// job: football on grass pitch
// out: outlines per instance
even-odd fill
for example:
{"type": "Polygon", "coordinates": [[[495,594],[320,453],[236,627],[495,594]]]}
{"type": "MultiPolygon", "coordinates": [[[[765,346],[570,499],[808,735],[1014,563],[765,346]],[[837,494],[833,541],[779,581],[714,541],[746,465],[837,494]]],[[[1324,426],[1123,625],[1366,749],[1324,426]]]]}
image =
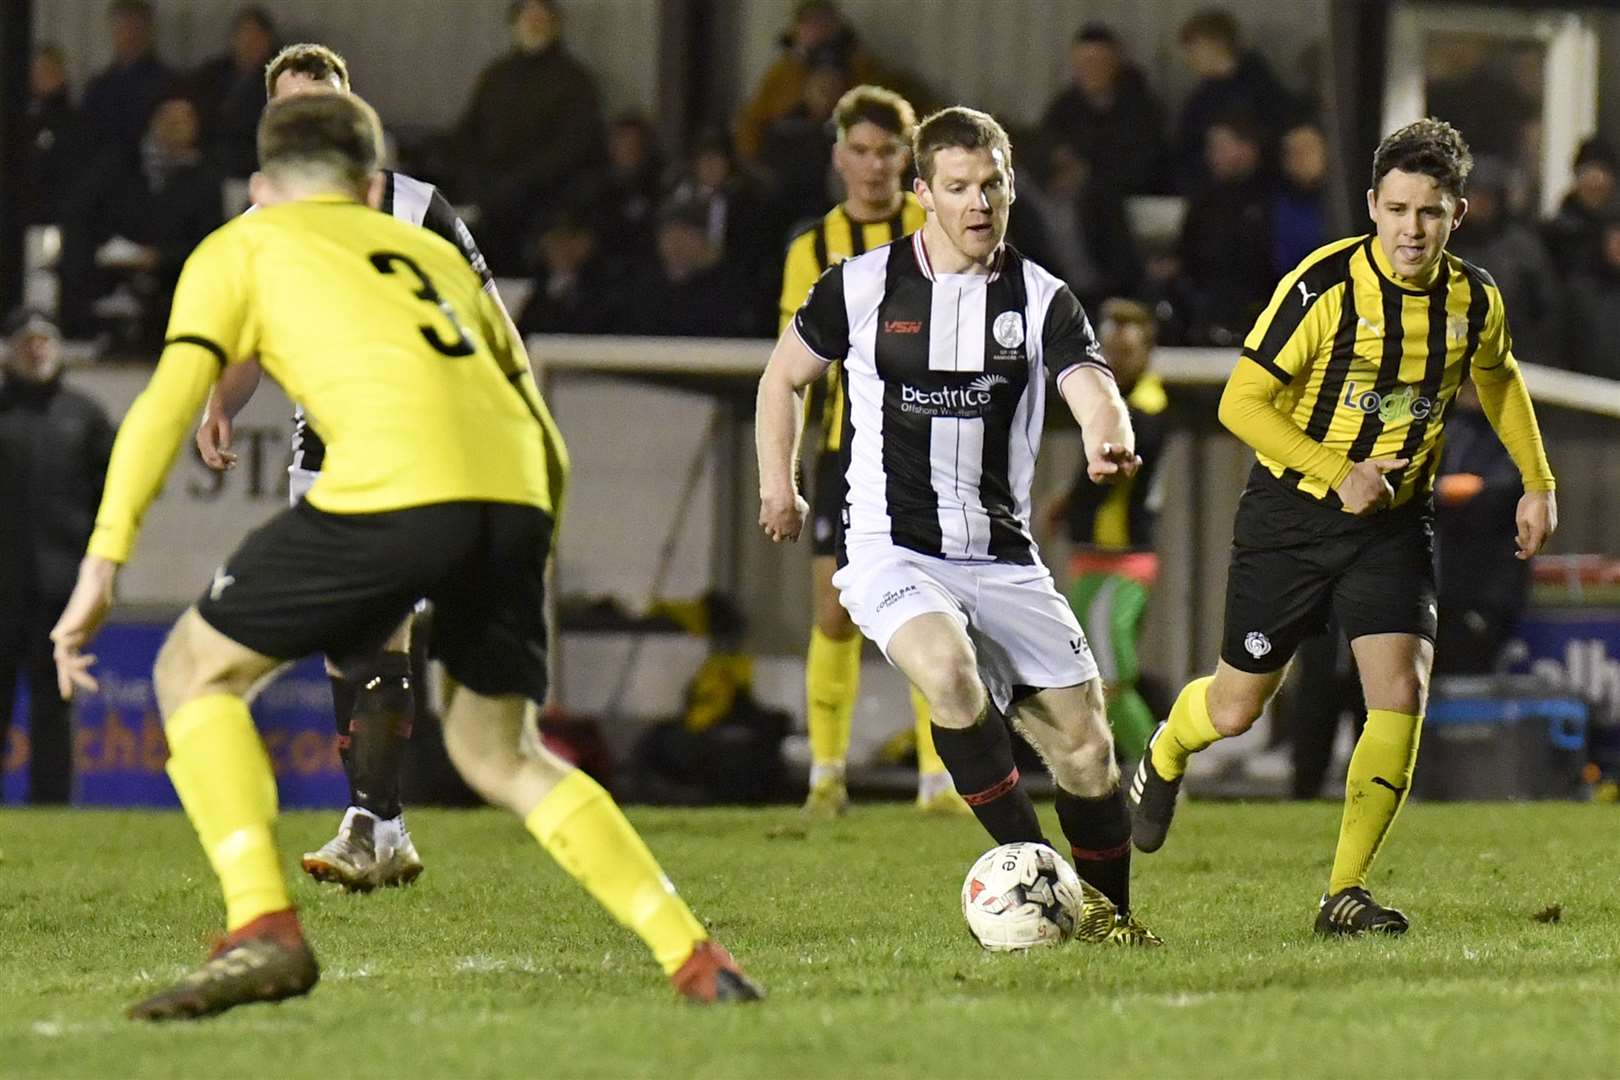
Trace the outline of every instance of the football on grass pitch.
{"type": "Polygon", "coordinates": [[[969,871],[962,889],[962,910],[972,936],[988,951],[1015,951],[1043,945],[1058,945],[1073,934],[1082,900],[1082,884],[1073,868],[1049,846],[1032,843],[1014,843],[994,848],[980,856],[969,871]]]}

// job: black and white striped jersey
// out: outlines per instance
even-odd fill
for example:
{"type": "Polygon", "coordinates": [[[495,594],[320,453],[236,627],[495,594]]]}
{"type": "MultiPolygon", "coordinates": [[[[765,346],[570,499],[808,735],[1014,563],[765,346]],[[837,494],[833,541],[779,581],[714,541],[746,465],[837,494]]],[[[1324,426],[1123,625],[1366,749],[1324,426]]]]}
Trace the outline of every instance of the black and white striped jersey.
{"type": "MultiPolygon", "coordinates": [[[[391,170],[384,170],[384,189],[378,209],[397,218],[426,228],[453,244],[483,281],[487,290],[494,289],[494,278],[468,227],[441,192],[433,185],[391,170]]],[[[293,417],[294,426],[291,443],[293,468],[312,472],[319,471],[324,461],[324,444],[305,418],[302,408],[298,406],[293,417]]]]}
{"type": "Polygon", "coordinates": [[[838,555],[842,564],[850,547],[875,540],[945,559],[1030,565],[1038,561],[1030,528],[1030,490],[1044,419],[1046,374],[1059,381],[1083,365],[1109,370],[1089,321],[1075,296],[1060,280],[1006,245],[990,274],[935,274],[920,232],[836,265],[824,272],[792,323],[802,343],[823,361],[840,360],[847,402],[840,454],[848,491],[838,555]]]}

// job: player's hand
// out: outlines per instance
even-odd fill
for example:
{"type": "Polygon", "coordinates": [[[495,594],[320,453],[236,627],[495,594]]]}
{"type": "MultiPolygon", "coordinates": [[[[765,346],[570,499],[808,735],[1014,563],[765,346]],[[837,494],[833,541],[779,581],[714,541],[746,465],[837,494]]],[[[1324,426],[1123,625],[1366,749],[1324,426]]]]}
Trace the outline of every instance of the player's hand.
{"type": "Polygon", "coordinates": [[[762,493],[759,525],[774,542],[797,541],[801,533],[809,510],[808,503],[797,491],[791,491],[785,495],[770,495],[762,493]]]}
{"type": "Polygon", "coordinates": [[[80,652],[95,635],[112,604],[112,595],[119,564],[97,556],[88,555],[82,560],[76,584],[67,605],[49,636],[54,645],[53,656],[56,665],[58,688],[63,700],[70,700],[77,688],[96,692],[100,686],[90,671],[97,657],[80,652]]]}
{"type": "Polygon", "coordinates": [[[237,464],[238,456],[230,451],[233,428],[231,417],[210,405],[196,434],[195,441],[202,460],[211,470],[224,471],[232,468],[237,464]]]}
{"type": "Polygon", "coordinates": [[[1518,502],[1516,513],[1516,527],[1517,559],[1527,560],[1535,556],[1556,530],[1558,518],[1555,494],[1550,491],[1525,493],[1518,502]]]}
{"type": "Polygon", "coordinates": [[[1087,473],[1092,482],[1098,484],[1111,484],[1134,475],[1142,464],[1141,458],[1130,448],[1120,444],[1103,443],[1096,447],[1087,449],[1087,473]]]}
{"type": "Polygon", "coordinates": [[[1387,507],[1392,502],[1395,493],[1385,474],[1409,465],[1409,459],[1384,459],[1359,461],[1336,489],[1345,509],[1356,516],[1364,516],[1387,507]]]}

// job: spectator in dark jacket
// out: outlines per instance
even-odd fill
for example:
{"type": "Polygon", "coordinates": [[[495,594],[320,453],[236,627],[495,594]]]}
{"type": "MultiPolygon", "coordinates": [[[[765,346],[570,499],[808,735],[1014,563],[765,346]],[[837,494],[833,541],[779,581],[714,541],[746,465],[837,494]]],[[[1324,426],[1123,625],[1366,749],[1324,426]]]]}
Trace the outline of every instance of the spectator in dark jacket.
{"type": "Polygon", "coordinates": [[[1557,214],[1546,226],[1545,233],[1549,250],[1560,273],[1566,275],[1598,269],[1601,258],[1601,233],[1606,222],[1620,211],[1620,199],[1617,195],[1617,176],[1620,172],[1620,161],[1606,144],[1596,139],[1588,139],[1578,149],[1574,164],[1575,174],[1573,187],[1563,201],[1557,214]]]}
{"type": "Polygon", "coordinates": [[[135,150],[112,148],[101,156],[75,197],[64,228],[60,272],[63,318],[71,337],[93,336],[92,302],[119,281],[128,282],[142,309],[131,344],[160,344],[172,294],[183,263],[198,243],[224,221],[220,173],[204,159],[199,143],[199,120],[195,106],[184,95],[165,99],[154,112],[148,135],[135,150]]]}
{"type": "Polygon", "coordinates": [[[563,214],[542,233],[539,243],[541,266],[528,301],[517,324],[524,334],[597,334],[610,332],[629,298],[617,273],[601,254],[597,236],[589,222],[577,214],[563,214]]]}
{"type": "Polygon", "coordinates": [[[92,399],[62,384],[59,335],[54,324],[38,312],[15,312],[4,324],[4,377],[0,384],[0,613],[0,759],[5,759],[18,681],[28,688],[31,754],[28,800],[33,803],[66,803],[72,787],[72,743],[69,708],[58,693],[49,632],[65,606],[97,511],[114,432],[105,412],[92,399]]]}
{"type": "Polygon", "coordinates": [[[709,242],[721,249],[724,261],[748,283],[761,282],[757,300],[767,314],[774,314],[778,295],[768,285],[780,271],[781,234],[763,193],[751,175],[741,170],[728,134],[722,129],[710,129],[699,133],[690,149],[686,173],[674,189],[673,198],[695,202],[705,207],[709,242]]]}
{"type": "Polygon", "coordinates": [[[1275,279],[1279,279],[1301,263],[1309,254],[1327,241],[1323,192],[1327,171],[1327,145],[1321,129],[1313,122],[1304,122],[1289,128],[1281,138],[1280,181],[1271,206],[1270,223],[1273,252],[1272,268],[1275,279]]]}
{"type": "Polygon", "coordinates": [[[1446,427],[1446,439],[1435,490],[1439,586],[1438,599],[1439,619],[1434,661],[1435,674],[1484,674],[1495,670],[1496,661],[1526,604],[1529,584],[1529,563],[1516,557],[1514,514],[1523,492],[1519,472],[1485,416],[1471,382],[1460,388],[1446,427]]]}
{"type": "Polygon", "coordinates": [[[63,53],[56,45],[43,45],[36,51],[30,72],[30,91],[26,116],[27,160],[23,177],[22,201],[24,220],[27,224],[58,223],[61,219],[65,193],[76,179],[80,163],[79,119],[70,98],[63,53]]]}
{"type": "Polygon", "coordinates": [[[1447,250],[1487,270],[1500,288],[1506,310],[1510,312],[1514,351],[1518,359],[1537,363],[1560,364],[1561,333],[1560,328],[1563,286],[1538,233],[1513,215],[1508,204],[1510,168],[1498,158],[1479,157],[1468,181],[1468,210],[1462,225],[1453,234],[1447,250]]]}
{"type": "Polygon", "coordinates": [[[838,100],[852,86],[849,70],[831,56],[816,63],[802,83],[803,95],[798,105],[774,121],[764,132],[759,161],[772,187],[774,207],[779,219],[791,224],[823,216],[836,202],[830,190],[830,159],[836,138],[831,121],[838,100]]]}
{"type": "Polygon", "coordinates": [[[1088,308],[1096,308],[1106,297],[1132,294],[1140,277],[1140,266],[1118,191],[1098,182],[1089,160],[1083,158],[1068,142],[1060,141],[1047,146],[1037,160],[1029,183],[1018,194],[1036,208],[1044,233],[1047,259],[1041,263],[1058,275],[1088,308]]]}
{"type": "Polygon", "coordinates": [[[154,48],[154,18],[151,4],[145,0],[113,0],[108,9],[113,50],[113,62],[89,83],[80,107],[88,145],[94,153],[117,149],[133,149],[142,139],[152,112],[162,94],[173,88],[174,73],[157,58],[154,48]]]}
{"type": "Polygon", "coordinates": [[[1167,156],[1164,112],[1139,69],[1125,61],[1119,41],[1111,29],[1098,24],[1087,24],[1076,31],[1070,47],[1071,84],[1051,101],[1040,125],[1047,138],[1068,143],[1089,166],[1093,183],[1123,196],[1164,191],[1167,156]]]}
{"type": "Polygon", "coordinates": [[[1261,139],[1250,121],[1237,116],[1214,123],[1206,134],[1209,185],[1191,200],[1178,250],[1179,266],[1191,293],[1190,338],[1196,342],[1225,346],[1241,341],[1270,294],[1275,281],[1269,223],[1270,194],[1260,174],[1261,139]]]}
{"type": "Polygon", "coordinates": [[[658,269],[635,289],[633,303],[624,306],[629,318],[616,332],[677,336],[743,337],[763,331],[757,324],[757,313],[739,299],[744,293],[744,283],[735,270],[724,263],[720,248],[709,240],[707,208],[698,202],[676,200],[660,212],[657,237],[658,269]]]}
{"type": "Polygon", "coordinates": [[[1620,381],[1620,221],[1610,221],[1600,231],[1600,257],[1594,269],[1575,275],[1569,285],[1569,310],[1566,322],[1565,364],[1570,370],[1620,381]]]}
{"type": "Polygon", "coordinates": [[[498,273],[518,270],[537,223],[537,208],[562,204],[578,198],[593,171],[599,170],[605,152],[599,92],[594,76],[562,45],[561,16],[553,0],[517,0],[509,10],[514,49],[483,69],[454,137],[463,176],[462,192],[478,207],[483,223],[479,231],[490,266],[498,273]]]}
{"type": "Polygon", "coordinates": [[[1222,10],[1206,10],[1189,18],[1179,34],[1185,62],[1199,81],[1182,108],[1176,137],[1175,156],[1176,181],[1182,194],[1192,195],[1211,180],[1206,161],[1206,136],[1210,128],[1223,117],[1241,113],[1252,119],[1265,154],[1299,105],[1281,85],[1258,53],[1241,51],[1237,21],[1222,10]]]}
{"type": "Polygon", "coordinates": [[[656,258],[654,254],[657,212],[664,199],[664,164],[651,123],[639,113],[630,112],[616,117],[609,127],[607,142],[607,167],[599,177],[590,201],[593,230],[597,236],[599,252],[615,270],[634,275],[651,268],[656,258]]]}
{"type": "Polygon", "coordinates": [[[228,53],[203,64],[190,77],[193,97],[200,107],[203,145],[208,156],[227,176],[248,177],[257,167],[256,134],[259,117],[267,100],[263,69],[276,51],[276,32],[271,15],[262,7],[248,7],[238,12],[233,20],[228,53]]]}

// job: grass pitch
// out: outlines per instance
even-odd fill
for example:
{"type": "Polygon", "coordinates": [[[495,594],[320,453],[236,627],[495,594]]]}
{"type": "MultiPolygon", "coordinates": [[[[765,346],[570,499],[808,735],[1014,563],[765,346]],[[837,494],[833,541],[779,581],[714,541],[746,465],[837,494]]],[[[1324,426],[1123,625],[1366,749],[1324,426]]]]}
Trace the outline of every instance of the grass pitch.
{"type": "MultiPolygon", "coordinates": [[[[1024,955],[986,955],[968,939],[957,907],[961,876],[987,843],[972,821],[923,819],[906,805],[861,806],[839,822],[806,830],[794,810],[632,811],[631,816],[695,909],[771,994],[759,1007],[706,1009],[679,1004],[635,938],[607,920],[510,819],[493,812],[412,812],[410,823],[429,870],[414,888],[352,898],[299,878],[294,890],[324,968],[313,996],[280,1006],[249,1006],[207,1022],[140,1027],[122,1019],[121,1008],[197,963],[221,916],[213,877],[180,814],[0,811],[0,1076],[637,1077],[1182,1077],[1191,1076],[1614,1077],[1620,1070],[1620,892],[1613,807],[1570,805],[1410,806],[1377,869],[1375,890],[1414,920],[1407,939],[1319,942],[1309,929],[1337,830],[1337,805],[1186,805],[1164,852],[1137,860],[1137,910],[1169,943],[1154,953],[1071,945],[1024,955]]],[[[324,841],[337,815],[298,813],[279,826],[290,874],[297,853],[324,841]]]]}

